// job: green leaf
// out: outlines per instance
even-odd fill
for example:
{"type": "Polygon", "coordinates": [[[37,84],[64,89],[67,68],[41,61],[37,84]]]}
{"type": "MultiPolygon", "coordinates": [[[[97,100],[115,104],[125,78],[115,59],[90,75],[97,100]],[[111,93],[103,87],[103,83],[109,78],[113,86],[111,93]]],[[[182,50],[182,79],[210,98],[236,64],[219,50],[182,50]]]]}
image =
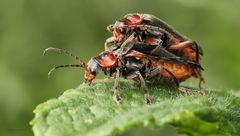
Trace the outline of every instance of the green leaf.
{"type": "Polygon", "coordinates": [[[152,105],[145,105],[144,103],[143,92],[135,82],[123,80],[120,82],[122,99],[123,99],[121,104],[117,105],[113,99],[113,79],[108,79],[110,80],[98,81],[89,86],[87,85],[80,85],[78,88],[65,91],[63,95],[56,99],[51,99],[46,102],[41,104],[34,110],[35,116],[31,123],[35,136],[74,136],[79,135],[94,136],[96,135],[101,136],[117,134],[136,127],[149,126],[158,128],[169,124],[176,127],[179,133],[183,133],[195,136],[237,136],[240,131],[240,97],[239,93],[232,91],[219,91],[212,89],[208,89],[208,93],[200,94],[181,93],[171,88],[148,84],[149,92],[152,99],[152,105]]]}

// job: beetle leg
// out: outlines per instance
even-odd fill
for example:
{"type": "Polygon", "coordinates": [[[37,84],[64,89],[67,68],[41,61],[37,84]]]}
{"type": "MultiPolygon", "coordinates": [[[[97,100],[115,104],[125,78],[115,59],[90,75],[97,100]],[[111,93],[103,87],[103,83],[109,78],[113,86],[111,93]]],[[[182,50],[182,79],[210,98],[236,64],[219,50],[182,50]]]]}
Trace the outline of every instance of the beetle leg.
{"type": "Polygon", "coordinates": [[[155,76],[158,75],[159,75],[161,79],[162,75],[160,72],[163,70],[167,72],[172,78],[174,82],[176,85],[176,87],[179,87],[179,82],[172,72],[171,72],[167,69],[162,66],[159,66],[159,67],[151,71],[149,72],[151,73],[149,73],[147,78],[150,78],[155,76]]]}
{"type": "Polygon", "coordinates": [[[205,81],[202,75],[198,70],[197,68],[196,71],[197,72],[195,72],[197,76],[198,79],[199,77],[199,85],[198,83],[199,90],[202,90],[202,83],[206,82],[205,81]]]}
{"type": "Polygon", "coordinates": [[[114,85],[114,100],[115,100],[117,104],[119,104],[121,100],[120,92],[119,83],[120,72],[118,68],[116,70],[116,75],[114,85]]]}
{"type": "Polygon", "coordinates": [[[205,81],[203,77],[202,76],[201,74],[199,81],[199,85],[198,85],[200,90],[202,90],[202,83],[206,82],[205,81]]]}
{"type": "Polygon", "coordinates": [[[159,53],[159,52],[162,48],[162,46],[160,44],[159,46],[155,46],[157,47],[155,48],[151,51],[151,54],[155,54],[159,53]]]}
{"type": "Polygon", "coordinates": [[[119,62],[120,62],[124,61],[122,60],[123,56],[133,48],[134,44],[131,44],[132,40],[136,37],[134,35],[136,34],[134,33],[130,35],[121,45],[120,49],[118,50],[120,50],[117,57],[118,57],[119,62]]]}
{"type": "Polygon", "coordinates": [[[132,42],[132,41],[135,37],[135,33],[131,34],[121,45],[119,55],[118,57],[121,58],[123,54],[129,51],[133,46],[133,44],[128,44],[132,42]]]}
{"type": "Polygon", "coordinates": [[[194,93],[200,94],[198,93],[203,94],[205,90],[204,89],[200,89],[192,87],[181,85],[178,89],[178,91],[185,93],[188,93],[193,94],[191,93],[195,94],[194,93]]]}
{"type": "Polygon", "coordinates": [[[149,95],[148,94],[148,90],[145,82],[144,79],[139,71],[136,72],[136,73],[139,78],[141,86],[142,90],[143,88],[144,94],[144,99],[146,104],[150,105],[151,103],[151,99],[149,95]]]}

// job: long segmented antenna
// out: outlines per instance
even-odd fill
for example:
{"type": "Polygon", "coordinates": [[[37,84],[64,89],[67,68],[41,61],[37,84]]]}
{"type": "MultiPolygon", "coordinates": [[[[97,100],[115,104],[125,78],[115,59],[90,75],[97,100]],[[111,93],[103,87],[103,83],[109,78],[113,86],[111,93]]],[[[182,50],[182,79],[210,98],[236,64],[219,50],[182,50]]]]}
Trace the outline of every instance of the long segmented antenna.
{"type": "Polygon", "coordinates": [[[48,79],[49,79],[53,71],[59,68],[68,67],[81,67],[85,69],[87,72],[88,70],[88,69],[86,65],[80,58],[81,57],[76,56],[69,52],[63,49],[56,48],[52,47],[48,47],[50,48],[46,48],[43,53],[44,56],[47,52],[57,52],[61,54],[63,54],[67,56],[69,56],[73,58],[79,62],[81,64],[76,64],[72,65],[74,64],[60,65],[55,67],[50,70],[48,74],[48,79]]]}
{"type": "Polygon", "coordinates": [[[48,72],[48,79],[50,79],[50,77],[53,71],[59,68],[72,67],[83,67],[81,65],[77,64],[67,64],[65,65],[60,65],[53,68],[48,72]]]}
{"type": "Polygon", "coordinates": [[[85,67],[85,63],[80,59],[81,58],[77,56],[72,54],[72,53],[69,52],[63,49],[62,49],[51,47],[47,48],[46,48],[43,53],[44,56],[47,52],[57,52],[61,54],[63,54],[67,56],[69,56],[73,58],[79,62],[82,67],[85,67]]]}

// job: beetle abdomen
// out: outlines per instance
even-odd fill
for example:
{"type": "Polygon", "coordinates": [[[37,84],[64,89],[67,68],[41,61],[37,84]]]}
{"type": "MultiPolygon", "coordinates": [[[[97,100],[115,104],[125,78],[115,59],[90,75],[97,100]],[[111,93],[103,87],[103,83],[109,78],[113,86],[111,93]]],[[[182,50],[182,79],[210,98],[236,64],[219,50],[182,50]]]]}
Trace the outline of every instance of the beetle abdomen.
{"type": "MultiPolygon", "coordinates": [[[[184,80],[190,77],[194,74],[194,69],[192,67],[184,65],[177,64],[168,62],[154,61],[152,65],[153,68],[156,68],[162,66],[168,70],[180,81],[184,80]]],[[[161,74],[166,77],[168,78],[172,78],[172,76],[167,72],[163,70],[158,74],[161,74]]]]}

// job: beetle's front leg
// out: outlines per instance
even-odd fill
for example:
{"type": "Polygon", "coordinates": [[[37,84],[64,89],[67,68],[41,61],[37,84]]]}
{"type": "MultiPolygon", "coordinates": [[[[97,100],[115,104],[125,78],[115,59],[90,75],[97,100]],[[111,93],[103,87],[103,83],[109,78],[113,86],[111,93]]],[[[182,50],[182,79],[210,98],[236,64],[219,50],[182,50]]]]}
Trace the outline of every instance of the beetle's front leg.
{"type": "Polygon", "coordinates": [[[120,72],[118,68],[116,70],[116,75],[114,85],[114,97],[113,95],[115,102],[116,100],[117,105],[118,104],[120,103],[122,98],[121,99],[120,92],[119,84],[120,72]]]}

